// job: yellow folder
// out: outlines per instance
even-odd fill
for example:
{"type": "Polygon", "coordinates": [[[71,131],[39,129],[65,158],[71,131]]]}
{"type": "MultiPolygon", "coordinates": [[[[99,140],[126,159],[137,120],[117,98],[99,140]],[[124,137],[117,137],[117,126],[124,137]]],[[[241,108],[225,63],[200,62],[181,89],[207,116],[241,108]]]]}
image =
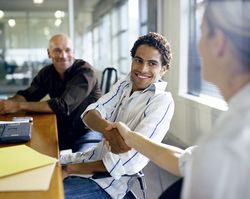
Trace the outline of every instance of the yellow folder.
{"type": "Polygon", "coordinates": [[[4,192],[25,191],[45,191],[49,189],[51,179],[55,166],[56,163],[30,170],[19,173],[14,175],[10,175],[5,177],[0,178],[0,192],[4,192]]]}
{"type": "Polygon", "coordinates": [[[40,153],[29,147],[25,145],[19,145],[15,146],[0,148],[0,179],[3,177],[15,174],[33,169],[48,165],[57,162],[57,159],[48,156],[40,153]]]}

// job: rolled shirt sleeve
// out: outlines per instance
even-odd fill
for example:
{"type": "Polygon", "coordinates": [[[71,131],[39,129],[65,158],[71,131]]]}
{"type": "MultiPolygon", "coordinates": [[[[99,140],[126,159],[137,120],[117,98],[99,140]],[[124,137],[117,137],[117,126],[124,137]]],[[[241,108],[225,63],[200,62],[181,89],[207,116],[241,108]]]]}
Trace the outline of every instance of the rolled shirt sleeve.
{"type": "Polygon", "coordinates": [[[67,82],[65,86],[65,90],[64,91],[60,97],[52,98],[48,101],[48,103],[54,112],[58,114],[65,115],[70,115],[84,100],[88,98],[95,89],[97,85],[97,80],[95,74],[93,70],[89,68],[79,68],[78,70],[73,73],[75,74],[70,74],[70,78],[67,82]]]}
{"type": "Polygon", "coordinates": [[[187,162],[191,160],[193,151],[196,150],[197,146],[191,146],[184,150],[184,153],[180,156],[179,163],[179,168],[181,176],[185,176],[185,173],[187,162]]]}
{"type": "Polygon", "coordinates": [[[28,101],[39,101],[48,94],[51,99],[47,100],[48,104],[53,111],[59,116],[65,117],[71,115],[80,105],[82,111],[90,104],[94,102],[101,96],[101,92],[98,83],[96,75],[90,64],[82,60],[77,59],[70,68],[65,71],[65,77],[63,81],[58,74],[53,65],[53,64],[48,65],[41,69],[32,81],[31,85],[27,89],[18,91],[16,95],[21,95],[28,101]]]}
{"type": "Polygon", "coordinates": [[[44,80],[46,80],[44,73],[46,70],[46,68],[45,68],[40,71],[39,72],[34,78],[31,83],[31,84],[27,89],[18,91],[16,94],[18,95],[22,95],[26,100],[27,101],[38,101],[45,97],[48,92],[44,83],[44,80]]]}

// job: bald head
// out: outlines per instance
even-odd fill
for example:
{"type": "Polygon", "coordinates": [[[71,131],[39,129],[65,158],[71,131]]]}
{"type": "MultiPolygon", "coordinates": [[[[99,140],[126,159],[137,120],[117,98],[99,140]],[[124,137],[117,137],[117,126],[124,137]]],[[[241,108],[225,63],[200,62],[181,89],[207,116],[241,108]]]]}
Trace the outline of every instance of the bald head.
{"type": "Polygon", "coordinates": [[[60,75],[63,79],[64,73],[73,63],[74,61],[73,49],[72,48],[72,43],[70,39],[67,35],[63,34],[59,34],[52,36],[50,40],[49,41],[48,51],[48,55],[52,62],[56,70],[60,75]]]}
{"type": "Polygon", "coordinates": [[[57,34],[53,36],[52,36],[49,41],[49,45],[48,48],[52,48],[55,44],[56,43],[60,42],[64,43],[68,43],[72,50],[73,47],[71,39],[65,34],[57,34]]]}

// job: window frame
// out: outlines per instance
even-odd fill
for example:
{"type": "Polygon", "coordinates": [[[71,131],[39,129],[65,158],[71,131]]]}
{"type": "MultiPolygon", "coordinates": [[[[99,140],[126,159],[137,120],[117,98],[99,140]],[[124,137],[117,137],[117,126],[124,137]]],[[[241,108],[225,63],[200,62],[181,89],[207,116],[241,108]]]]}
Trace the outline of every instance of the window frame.
{"type": "Polygon", "coordinates": [[[195,96],[202,97],[200,96],[206,97],[204,96],[213,97],[221,100],[223,99],[217,87],[213,84],[202,79],[201,70],[201,62],[198,50],[198,45],[200,34],[200,27],[202,14],[198,12],[204,12],[201,9],[204,2],[204,0],[189,0],[189,26],[188,51],[188,80],[187,93],[195,96]]]}

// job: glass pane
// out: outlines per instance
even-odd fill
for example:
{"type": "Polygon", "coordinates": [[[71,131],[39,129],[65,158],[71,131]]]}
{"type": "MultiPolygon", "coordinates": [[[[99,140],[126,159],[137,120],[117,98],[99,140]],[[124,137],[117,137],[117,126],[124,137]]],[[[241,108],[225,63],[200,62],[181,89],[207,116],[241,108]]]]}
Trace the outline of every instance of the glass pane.
{"type": "Polygon", "coordinates": [[[148,13],[147,9],[148,7],[147,3],[148,5],[148,0],[140,0],[140,23],[143,24],[141,23],[146,23],[148,20],[148,13]]]}
{"type": "Polygon", "coordinates": [[[112,36],[115,36],[118,32],[118,13],[117,9],[113,9],[112,14],[112,36]]]}
{"type": "Polygon", "coordinates": [[[32,0],[28,5],[16,6],[21,2],[10,4],[6,3],[2,3],[1,8],[5,15],[0,20],[0,85],[1,83],[0,91],[0,95],[4,95],[6,96],[13,95],[18,90],[26,88],[30,83],[32,79],[43,66],[49,63],[47,53],[48,39],[54,34],[61,32],[68,33],[68,15],[65,10],[68,0],[53,0],[38,6],[39,8],[32,4],[32,0]],[[55,17],[55,11],[60,8],[64,8],[63,14],[58,18],[55,17]],[[54,4],[56,1],[57,5],[54,4]]]}
{"type": "MultiPolygon", "coordinates": [[[[195,28],[196,34],[196,45],[195,47],[198,52],[198,45],[199,39],[201,35],[200,26],[201,26],[202,18],[204,11],[204,7],[200,4],[204,1],[200,0],[197,0],[196,3],[196,16],[195,14],[196,22],[196,30],[195,28]]],[[[217,87],[213,84],[202,79],[201,75],[200,77],[194,77],[196,78],[200,78],[201,80],[201,89],[200,93],[208,95],[219,98],[223,99],[217,87]]],[[[196,55],[198,56],[196,60],[197,60],[196,63],[201,67],[200,55],[196,55]]]]}
{"type": "Polygon", "coordinates": [[[140,35],[143,35],[148,33],[148,26],[146,25],[144,25],[140,27],[140,35]]]}
{"type": "Polygon", "coordinates": [[[98,68],[99,64],[99,55],[100,57],[99,52],[99,27],[95,27],[93,31],[93,51],[94,67],[98,68]]]}
{"type": "Polygon", "coordinates": [[[126,75],[130,72],[131,64],[130,60],[126,59],[121,59],[123,60],[120,60],[119,70],[122,75],[126,75]]]}
{"type": "Polygon", "coordinates": [[[120,28],[121,31],[129,29],[128,28],[128,5],[127,3],[123,5],[122,5],[120,9],[120,16],[121,14],[120,19],[121,19],[120,24],[121,27],[120,28]]]}
{"type": "Polygon", "coordinates": [[[112,43],[112,59],[113,67],[116,67],[118,62],[118,51],[119,53],[118,49],[119,51],[118,46],[118,37],[114,37],[116,38],[113,38],[112,43]]]}
{"type": "Polygon", "coordinates": [[[82,44],[84,48],[83,51],[83,59],[87,61],[92,64],[93,64],[93,55],[92,40],[92,33],[93,32],[89,31],[83,36],[83,42],[82,44]]]}
{"type": "Polygon", "coordinates": [[[111,62],[111,47],[110,30],[110,19],[109,15],[105,15],[102,19],[102,22],[100,30],[101,31],[100,36],[100,66],[99,68],[103,70],[105,69],[103,68],[109,67],[113,67],[109,65],[112,63],[111,62]]]}
{"type": "Polygon", "coordinates": [[[125,32],[121,34],[120,37],[120,47],[121,45],[120,53],[121,51],[120,55],[121,59],[127,59],[125,58],[130,57],[128,46],[129,47],[127,44],[128,42],[127,43],[128,39],[128,35],[127,32],[125,32]]]}

